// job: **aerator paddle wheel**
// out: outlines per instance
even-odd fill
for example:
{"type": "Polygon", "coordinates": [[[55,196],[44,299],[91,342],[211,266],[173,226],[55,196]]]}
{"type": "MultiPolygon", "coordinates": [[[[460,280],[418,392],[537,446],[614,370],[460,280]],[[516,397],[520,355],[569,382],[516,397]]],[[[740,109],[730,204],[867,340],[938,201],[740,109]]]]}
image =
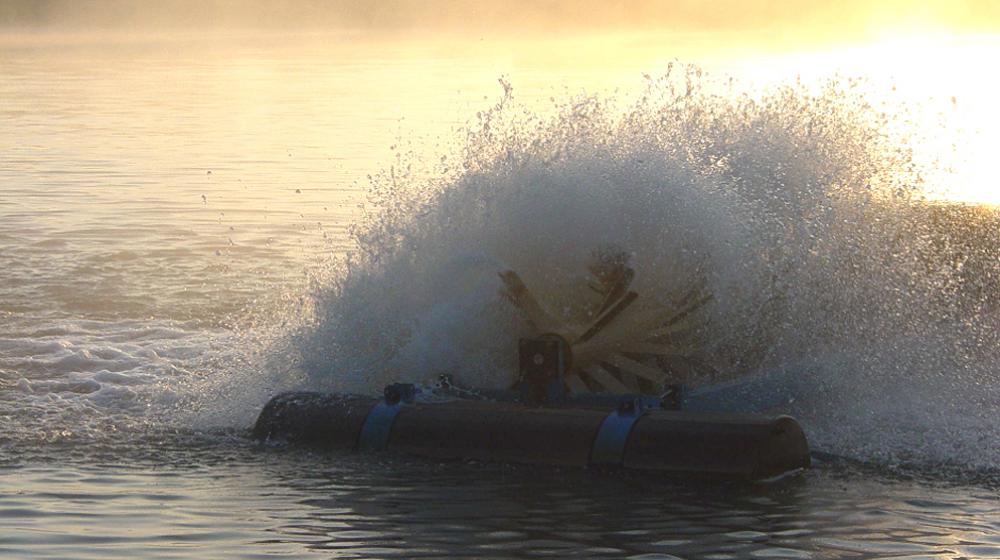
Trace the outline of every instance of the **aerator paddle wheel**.
{"type": "MultiPolygon", "coordinates": [[[[674,296],[653,302],[652,298],[643,300],[637,292],[629,290],[636,273],[629,265],[629,254],[618,248],[611,247],[593,251],[588,267],[591,276],[587,288],[595,294],[584,313],[571,316],[553,314],[539,301],[518,274],[513,269],[499,272],[504,285],[502,293],[515,307],[532,330],[532,341],[558,341],[565,355],[561,359],[562,380],[572,393],[662,394],[672,382],[677,382],[679,363],[689,368],[698,361],[693,356],[696,332],[701,322],[701,311],[711,299],[703,278],[689,283],[674,296]]],[[[525,339],[521,349],[524,355],[525,339]]],[[[526,368],[522,365],[522,378],[526,368]]]]}
{"type": "MultiPolygon", "coordinates": [[[[259,440],[279,439],[318,446],[373,451],[389,450],[441,460],[481,460],[575,467],[623,468],[699,476],[765,479],[809,467],[809,447],[801,428],[790,416],[771,417],[732,413],[756,401],[748,397],[761,392],[762,385],[702,387],[686,392],[671,360],[690,358],[698,329],[700,311],[709,300],[703,281],[695,281],[677,298],[643,300],[630,287],[635,274],[621,250],[595,251],[589,269],[595,304],[556,316],[542,305],[515,271],[501,271],[504,292],[534,330],[518,344],[519,379],[510,390],[468,389],[452,386],[450,376],[442,375],[434,388],[399,382],[385,386],[382,398],[353,394],[284,393],[273,398],[262,411],[253,430],[259,440]]],[[[563,290],[567,300],[577,296],[563,290]]]]}

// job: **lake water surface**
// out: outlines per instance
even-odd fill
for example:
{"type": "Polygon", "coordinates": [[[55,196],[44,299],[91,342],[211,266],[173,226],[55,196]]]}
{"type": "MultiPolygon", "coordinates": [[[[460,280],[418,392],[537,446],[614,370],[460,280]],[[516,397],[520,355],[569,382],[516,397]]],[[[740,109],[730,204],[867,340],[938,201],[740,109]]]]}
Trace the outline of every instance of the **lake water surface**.
{"type": "MultiPolygon", "coordinates": [[[[602,473],[310,452],[251,442],[246,433],[267,397],[287,388],[379,390],[380,375],[365,370],[366,356],[336,363],[350,379],[328,378],[307,350],[285,356],[279,350],[297,344],[313,298],[324,299],[332,260],[358,248],[350,232],[370,185],[368,176],[404,161],[431,161],[462,146],[468,126],[503,97],[502,77],[520,101],[541,111],[566,111],[565,98],[585,91],[634,97],[677,56],[690,56],[710,69],[747,73],[747,61],[733,54],[700,51],[695,38],[671,48],[622,37],[578,44],[538,41],[514,45],[419,39],[374,40],[350,35],[201,37],[169,35],[153,37],[12,34],[0,40],[0,421],[0,554],[15,558],[423,557],[768,558],[1000,558],[1000,448],[996,393],[1000,387],[988,332],[996,314],[984,303],[974,319],[956,320],[983,348],[923,338],[920,328],[888,338],[895,344],[910,336],[935,356],[970,356],[949,372],[904,363],[928,394],[953,385],[958,399],[898,399],[892,382],[858,398],[907,402],[880,414],[857,413],[847,392],[836,415],[819,406],[795,408],[820,454],[812,471],[775,482],[756,484],[689,482],[636,473],[602,473]],[[902,423],[924,402],[944,416],[902,423]]],[[[397,308],[388,291],[377,292],[354,320],[382,327],[397,308]]],[[[558,171],[576,185],[602,173],[599,164],[558,171]]],[[[868,367],[838,355],[815,369],[826,372],[868,367]]],[[[481,247],[503,247],[494,233],[481,247]]],[[[962,312],[950,308],[938,328],[962,312]]],[[[786,333],[774,347],[795,345],[786,333]]],[[[408,345],[398,355],[420,354],[408,345]]],[[[884,328],[865,324],[861,334],[884,328]]]]}

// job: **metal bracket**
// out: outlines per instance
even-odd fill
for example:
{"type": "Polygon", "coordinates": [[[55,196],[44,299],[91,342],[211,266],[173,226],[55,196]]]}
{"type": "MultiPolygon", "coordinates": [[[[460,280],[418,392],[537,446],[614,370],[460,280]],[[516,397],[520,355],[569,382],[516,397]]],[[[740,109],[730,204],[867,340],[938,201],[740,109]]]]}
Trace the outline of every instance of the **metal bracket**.
{"type": "Polygon", "coordinates": [[[660,407],[666,410],[682,410],[685,391],[683,386],[679,384],[670,384],[665,387],[664,393],[659,397],[660,403],[660,407]]]}
{"type": "Polygon", "coordinates": [[[569,367],[571,358],[569,345],[560,335],[548,334],[537,338],[524,338],[519,340],[519,362],[520,378],[517,388],[524,404],[540,405],[563,402],[567,397],[564,378],[569,367]]]}

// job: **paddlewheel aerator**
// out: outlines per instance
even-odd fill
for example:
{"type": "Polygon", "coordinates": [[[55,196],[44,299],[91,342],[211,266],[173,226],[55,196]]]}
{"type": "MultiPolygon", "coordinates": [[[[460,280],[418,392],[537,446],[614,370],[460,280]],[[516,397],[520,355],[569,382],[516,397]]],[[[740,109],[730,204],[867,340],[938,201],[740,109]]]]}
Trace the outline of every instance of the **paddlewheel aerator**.
{"type": "Polygon", "coordinates": [[[637,292],[629,290],[636,273],[629,265],[629,254],[613,247],[592,252],[588,269],[591,277],[587,286],[594,296],[584,313],[565,317],[553,313],[540,302],[517,273],[511,269],[499,272],[504,285],[502,292],[531,328],[533,338],[559,338],[566,350],[563,380],[568,390],[574,393],[600,392],[626,394],[659,394],[676,378],[679,370],[693,367],[696,331],[702,321],[701,311],[711,299],[703,279],[695,280],[681,289],[676,297],[655,301],[651,299],[644,301],[637,292]]]}

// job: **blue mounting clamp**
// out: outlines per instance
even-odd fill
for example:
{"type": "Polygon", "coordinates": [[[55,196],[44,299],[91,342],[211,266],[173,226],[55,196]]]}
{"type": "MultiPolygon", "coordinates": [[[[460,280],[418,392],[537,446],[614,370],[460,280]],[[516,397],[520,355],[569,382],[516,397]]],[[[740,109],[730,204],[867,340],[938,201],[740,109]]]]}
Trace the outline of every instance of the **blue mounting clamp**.
{"type": "Polygon", "coordinates": [[[357,445],[358,449],[365,451],[381,450],[387,447],[393,424],[397,415],[404,405],[412,403],[419,390],[412,384],[395,383],[386,386],[383,393],[385,397],[374,405],[366,417],[360,432],[357,445]]]}
{"type": "Polygon", "coordinates": [[[652,399],[641,397],[630,397],[620,400],[617,406],[603,421],[595,438],[591,451],[590,464],[597,465],[622,465],[626,446],[630,434],[635,424],[646,412],[650,408],[659,406],[658,399],[652,399]]]}

